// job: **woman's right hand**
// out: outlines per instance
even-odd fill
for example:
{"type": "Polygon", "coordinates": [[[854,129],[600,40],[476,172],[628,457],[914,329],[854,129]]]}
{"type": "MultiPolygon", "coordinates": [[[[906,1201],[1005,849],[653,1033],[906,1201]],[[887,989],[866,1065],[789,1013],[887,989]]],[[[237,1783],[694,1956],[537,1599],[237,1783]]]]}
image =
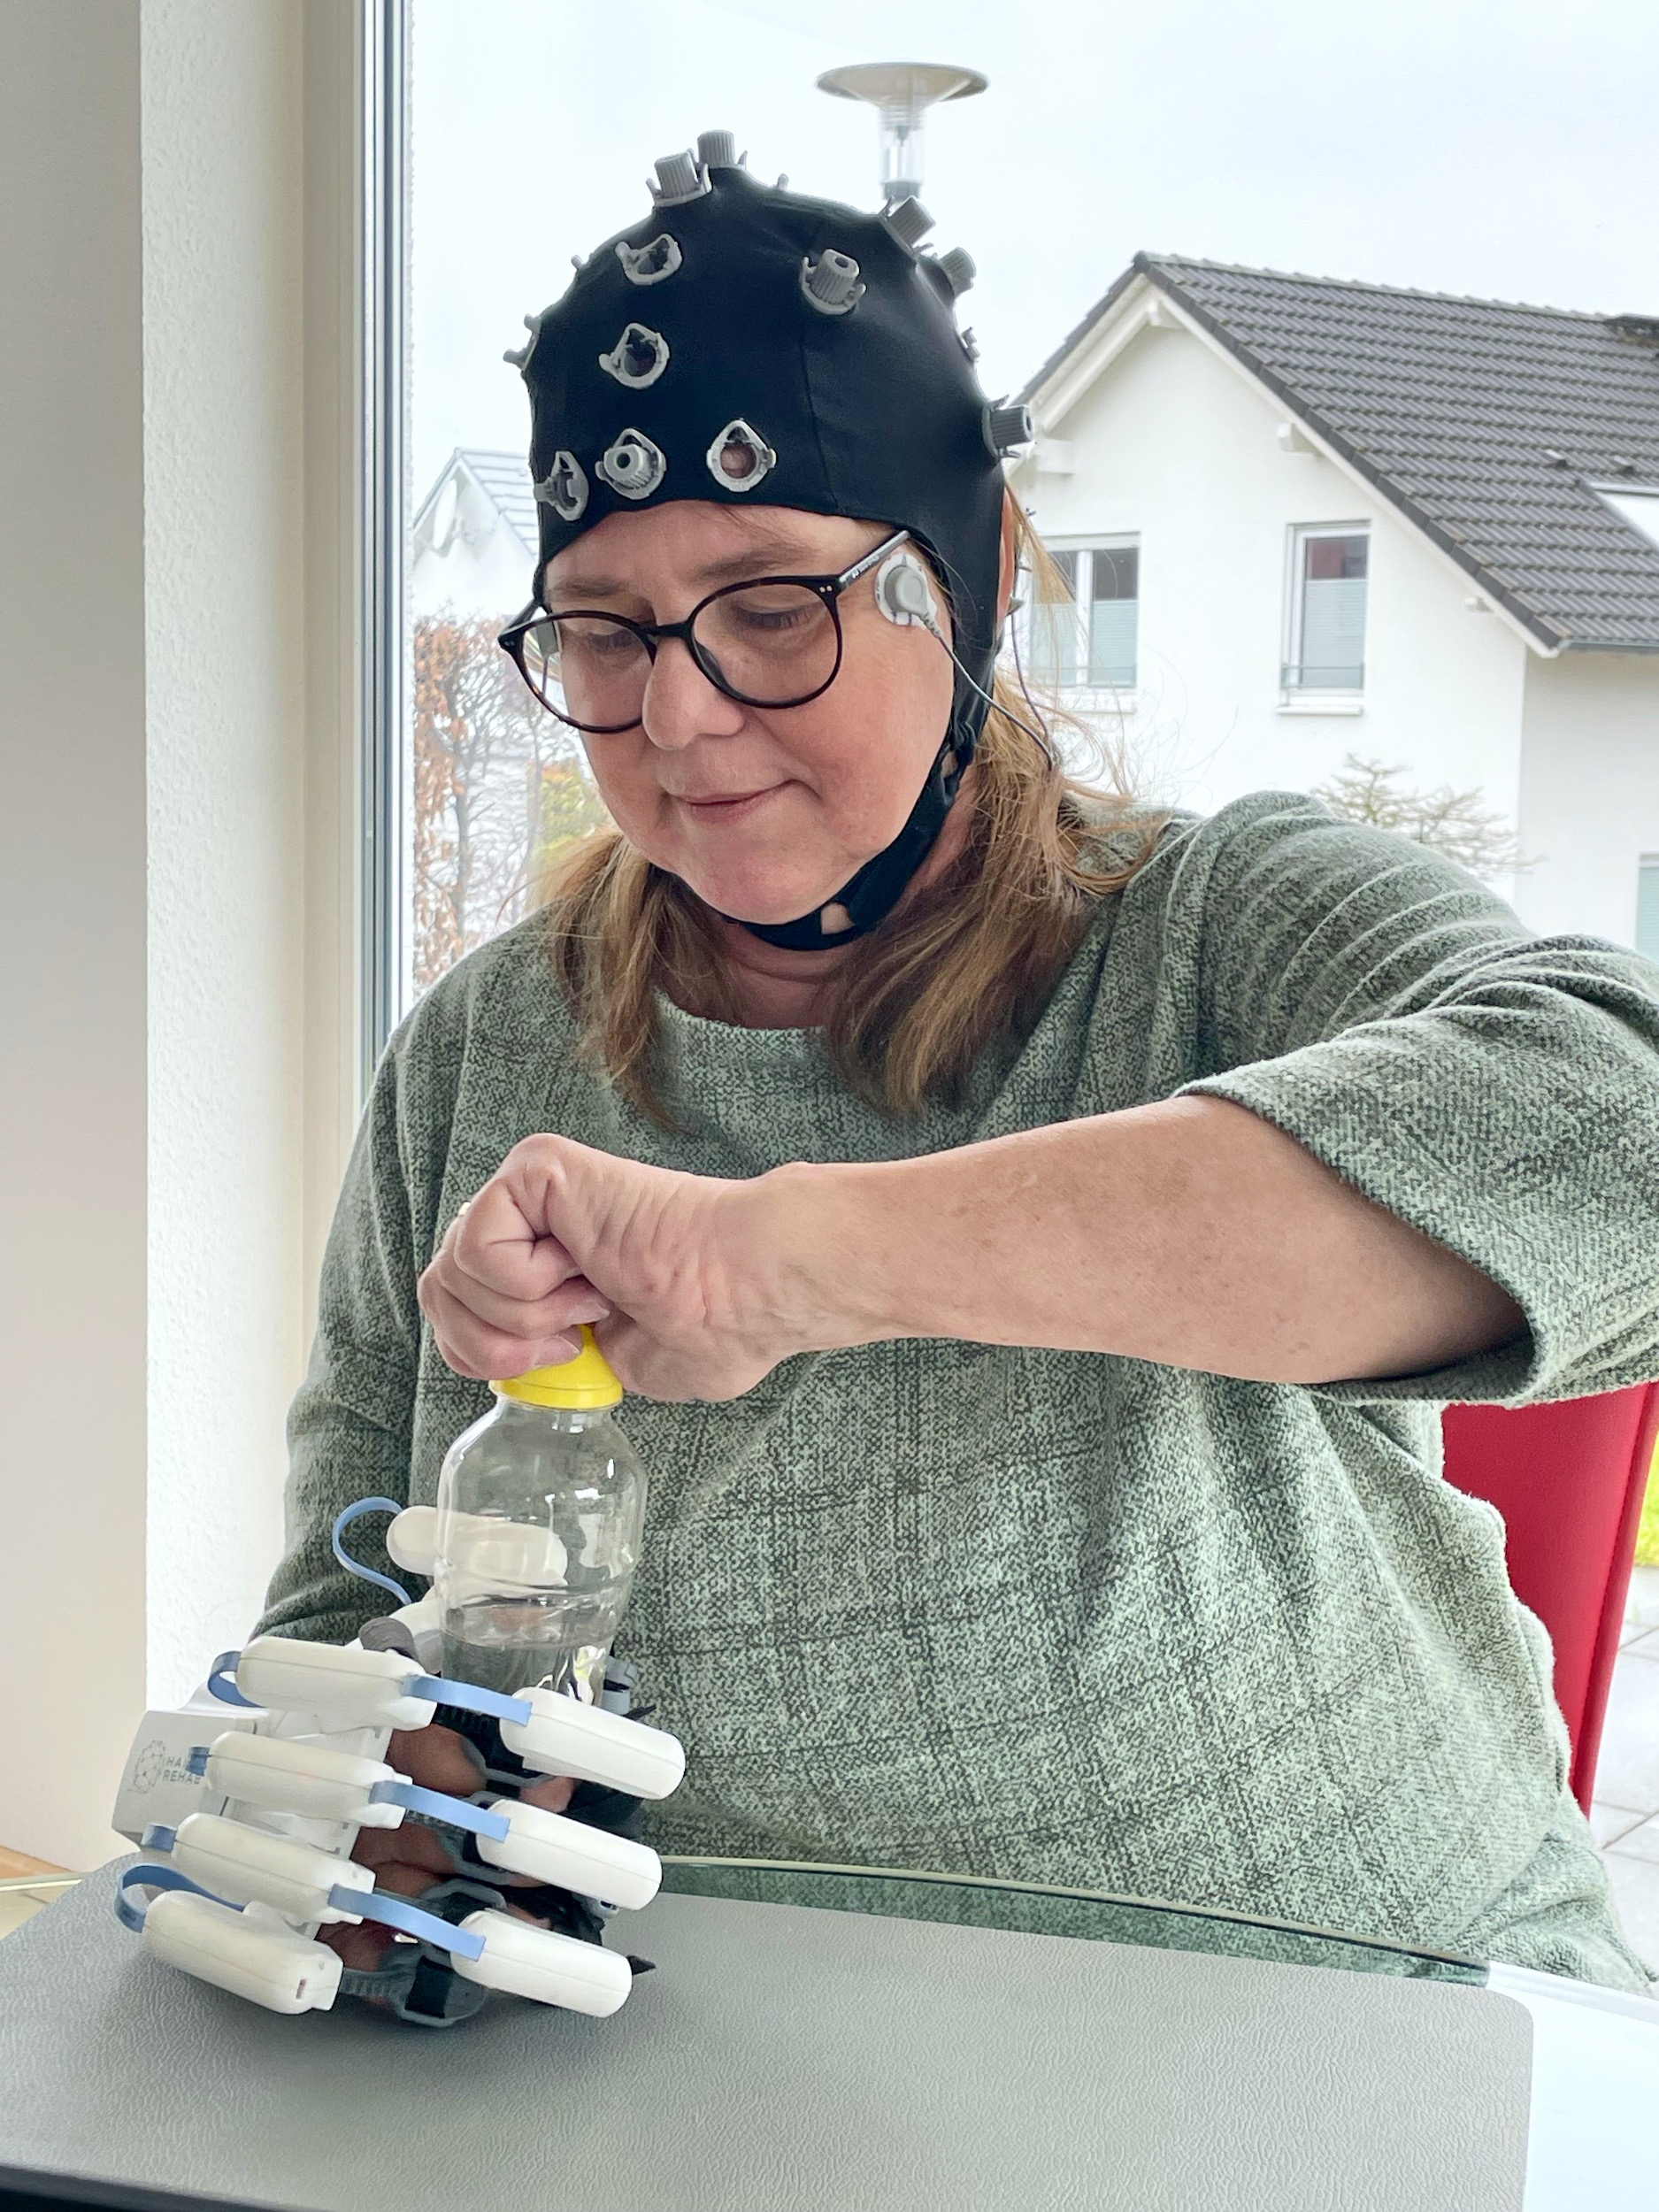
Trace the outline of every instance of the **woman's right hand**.
{"type": "Polygon", "coordinates": [[[580,1325],[589,1324],[624,1388],[664,1400],[726,1399],[743,1394],[791,1353],[820,1348],[818,1305],[798,1309],[794,1255],[800,1212],[794,1178],[826,1171],[787,1169],[754,1179],[726,1179],[657,1168],[549,1133],[523,1140],[452,1222],[417,1288],[439,1353],[457,1373],[480,1379],[518,1375],[535,1366],[567,1362],[580,1348],[580,1325]]]}
{"type": "MultiPolygon", "coordinates": [[[[408,1817],[396,1829],[361,1829],[350,1855],[373,1870],[377,1886],[411,1899],[462,1871],[451,1846],[436,1830],[408,1817]]],[[[422,1729],[392,1733],[385,1762],[420,1786],[465,1798],[480,1786],[480,1767],[471,1746],[457,1732],[435,1724],[422,1729]]],[[[320,1928],[318,1939],[339,1952],[349,1968],[372,1970],[380,1965],[397,1939],[380,1924],[365,1921],[360,1924],[334,1923],[320,1928]]],[[[556,1812],[565,1811],[576,1785],[571,1778],[546,1777],[523,1788],[520,1801],[556,1812]]],[[[528,1879],[493,1868],[478,1878],[506,1889],[528,1879]]]]}

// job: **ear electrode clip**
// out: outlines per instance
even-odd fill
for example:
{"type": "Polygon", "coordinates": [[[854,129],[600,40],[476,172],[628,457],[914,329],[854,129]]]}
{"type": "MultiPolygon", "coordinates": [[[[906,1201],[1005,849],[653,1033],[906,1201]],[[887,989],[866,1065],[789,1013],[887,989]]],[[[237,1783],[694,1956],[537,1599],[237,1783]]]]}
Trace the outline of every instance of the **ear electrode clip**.
{"type": "Polygon", "coordinates": [[[939,609],[920,562],[910,553],[901,549],[890,556],[879,569],[874,581],[877,608],[888,621],[899,626],[922,626],[942,643],[946,641],[939,626],[939,609]]]}
{"type": "MultiPolygon", "coordinates": [[[[912,553],[902,548],[888,557],[876,572],[875,601],[880,614],[898,627],[921,626],[941,644],[961,675],[989,707],[999,703],[966,668],[939,625],[939,609],[924,567],[912,553]]],[[[1041,747],[1045,743],[1041,734],[1004,704],[999,709],[1041,747]]]]}

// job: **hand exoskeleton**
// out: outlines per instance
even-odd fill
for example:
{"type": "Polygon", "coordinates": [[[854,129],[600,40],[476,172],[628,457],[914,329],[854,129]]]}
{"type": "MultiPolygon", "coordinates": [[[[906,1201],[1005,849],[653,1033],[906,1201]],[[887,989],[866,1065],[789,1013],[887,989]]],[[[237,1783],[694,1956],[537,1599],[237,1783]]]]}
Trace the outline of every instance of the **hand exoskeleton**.
{"type": "MultiPolygon", "coordinates": [[[[127,1760],[113,1823],[151,1856],[122,1874],[116,1911],[155,1956],[279,2013],[328,2008],[341,1993],[368,1998],[420,2024],[449,2025],[476,2011],[492,1989],[601,2016],[618,2009],[641,1962],[603,1947],[603,1925],[614,1909],[639,1909],[657,1893],[662,1872],[656,1853],[625,1832],[642,1799],[664,1799],[681,1780],[685,1758],[678,1740],[636,1719],[632,1670],[612,1659],[598,1701],[543,1685],[508,1695],[440,1675],[436,1607],[430,1597],[368,1623],[350,1647],[265,1636],[215,1661],[207,1683],[183,1709],[147,1714],[127,1760]],[[414,1900],[376,1888],[373,1870],[350,1857],[360,1828],[396,1828],[408,1818],[436,1827],[458,1852],[458,1873],[414,1900]],[[467,1799],[420,1787],[384,1761],[390,1734],[436,1722],[461,1732],[480,1763],[480,1788],[467,1799]],[[330,1923],[380,1922],[390,1947],[377,1968],[352,1969],[316,1934],[330,1923]],[[577,1780],[569,1816],[520,1801],[519,1787],[550,1774],[577,1780]]],[[[429,1572],[432,1509],[400,1512],[386,1540],[398,1564],[429,1572]]]]}

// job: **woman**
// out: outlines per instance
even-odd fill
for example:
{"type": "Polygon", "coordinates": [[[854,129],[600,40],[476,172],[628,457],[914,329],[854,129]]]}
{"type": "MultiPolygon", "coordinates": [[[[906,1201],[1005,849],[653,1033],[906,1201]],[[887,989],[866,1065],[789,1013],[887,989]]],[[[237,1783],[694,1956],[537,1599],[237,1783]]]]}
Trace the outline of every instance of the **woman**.
{"type": "MultiPolygon", "coordinates": [[[[506,639],[544,703],[578,726],[618,833],[580,851],[547,910],[459,964],[396,1036],[378,1075],[327,1252],[314,1363],[293,1412],[292,1540],[264,1626],[347,1638],[362,1612],[328,1554],[333,1513],[367,1490],[430,1499],[443,1449],[487,1401],[483,1380],[566,1356],[587,1320],[631,1392],[626,1420],[653,1478],[647,1560],[621,1639],[690,1766],[649,1832],[664,1848],[930,1867],[1168,1897],[1359,1931],[1640,1989],[1567,1770],[1545,1636],[1508,1590],[1498,1519],[1440,1479],[1439,1405],[1588,1394],[1659,1373],[1659,1003],[1643,963],[1593,941],[1530,940],[1506,908],[1452,867],[1294,797],[1256,795],[1204,822],[1084,806],[1018,698],[987,704],[1017,551],[995,449],[1009,415],[986,408],[950,311],[949,271],[916,251],[910,209],[885,220],[757,187],[718,135],[660,169],[653,216],[592,257],[527,349],[542,544],[534,609],[506,639]]],[[[437,1862],[382,1875],[417,1888],[437,1862]]]]}

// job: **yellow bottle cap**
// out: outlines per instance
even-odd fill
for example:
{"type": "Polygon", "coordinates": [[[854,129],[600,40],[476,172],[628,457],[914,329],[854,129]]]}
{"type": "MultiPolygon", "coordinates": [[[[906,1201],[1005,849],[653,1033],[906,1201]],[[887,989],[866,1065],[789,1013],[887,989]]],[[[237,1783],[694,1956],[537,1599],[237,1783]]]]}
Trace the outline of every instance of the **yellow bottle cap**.
{"type": "Polygon", "coordinates": [[[491,1381],[490,1388],[499,1394],[535,1405],[575,1409],[594,1409],[618,1403],[624,1395],[623,1388],[601,1352],[590,1325],[581,1325],[582,1349],[569,1362],[532,1370],[515,1378],[491,1381]]]}

